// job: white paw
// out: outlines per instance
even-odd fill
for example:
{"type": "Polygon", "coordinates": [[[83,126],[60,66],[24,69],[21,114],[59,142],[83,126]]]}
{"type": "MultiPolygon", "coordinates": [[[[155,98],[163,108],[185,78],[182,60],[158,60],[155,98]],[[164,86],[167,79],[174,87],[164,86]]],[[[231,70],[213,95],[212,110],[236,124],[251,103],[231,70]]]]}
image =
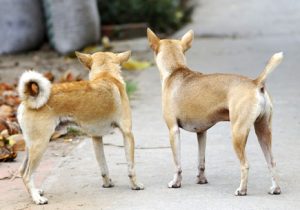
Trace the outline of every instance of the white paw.
{"type": "Polygon", "coordinates": [[[105,188],[110,188],[114,187],[114,184],[110,178],[109,181],[103,184],[102,187],[105,188]]]}
{"type": "Polygon", "coordinates": [[[141,183],[134,183],[136,184],[132,185],[131,189],[134,190],[143,190],[144,189],[144,185],[141,183]]]}
{"type": "Polygon", "coordinates": [[[171,188],[180,188],[181,186],[182,175],[181,174],[182,171],[180,169],[178,172],[174,174],[173,179],[173,180],[168,183],[168,187],[171,188]]]}
{"type": "Polygon", "coordinates": [[[169,188],[180,188],[181,186],[181,181],[178,180],[176,181],[173,180],[169,182],[168,185],[169,188]]]}
{"type": "Polygon", "coordinates": [[[197,178],[197,184],[207,184],[208,182],[205,176],[206,175],[198,175],[197,178]]]}
{"type": "Polygon", "coordinates": [[[238,196],[243,196],[247,195],[247,189],[242,189],[238,188],[235,192],[235,195],[238,196]]]}
{"type": "Polygon", "coordinates": [[[38,195],[40,196],[35,196],[33,199],[33,200],[37,205],[41,205],[46,204],[48,203],[48,199],[45,197],[38,195]]]}
{"type": "Polygon", "coordinates": [[[269,194],[273,195],[277,195],[281,194],[281,190],[279,186],[275,187],[277,186],[272,186],[270,189],[269,194]]]}
{"type": "Polygon", "coordinates": [[[47,198],[40,195],[42,192],[43,194],[43,191],[39,189],[32,189],[31,191],[31,195],[34,202],[39,205],[47,204],[48,203],[48,199],[47,198]]]}

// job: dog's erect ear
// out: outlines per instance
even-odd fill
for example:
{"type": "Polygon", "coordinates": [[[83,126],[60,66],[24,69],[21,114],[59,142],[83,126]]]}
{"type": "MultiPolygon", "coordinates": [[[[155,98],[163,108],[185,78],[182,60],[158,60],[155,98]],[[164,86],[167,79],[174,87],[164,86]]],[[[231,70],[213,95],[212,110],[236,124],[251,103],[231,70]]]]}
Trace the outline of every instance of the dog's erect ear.
{"type": "Polygon", "coordinates": [[[191,47],[194,36],[194,34],[193,30],[189,30],[181,39],[181,44],[183,48],[183,50],[184,52],[190,48],[191,47]]]}
{"type": "Polygon", "coordinates": [[[127,59],[129,59],[131,55],[131,51],[125,51],[125,52],[117,54],[117,56],[121,65],[123,63],[125,62],[129,60],[127,59]]]}
{"type": "Polygon", "coordinates": [[[92,58],[90,54],[86,54],[82,53],[76,51],[75,53],[78,59],[83,65],[89,69],[91,69],[92,63],[92,58]]]}
{"type": "Polygon", "coordinates": [[[157,52],[158,51],[159,43],[160,40],[150,28],[147,28],[147,35],[150,47],[151,47],[153,51],[157,52]]]}

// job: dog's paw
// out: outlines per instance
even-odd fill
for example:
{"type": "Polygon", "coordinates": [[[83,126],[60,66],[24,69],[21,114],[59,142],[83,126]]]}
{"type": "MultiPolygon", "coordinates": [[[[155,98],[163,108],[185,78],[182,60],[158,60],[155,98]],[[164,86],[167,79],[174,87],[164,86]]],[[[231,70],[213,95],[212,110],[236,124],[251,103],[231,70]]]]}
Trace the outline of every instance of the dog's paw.
{"type": "Polygon", "coordinates": [[[272,186],[269,191],[269,194],[273,195],[277,195],[281,194],[281,190],[280,187],[274,187],[272,186]]]}
{"type": "Polygon", "coordinates": [[[44,193],[43,190],[34,188],[35,189],[31,189],[31,195],[33,200],[37,205],[41,205],[46,204],[48,203],[48,199],[45,197],[44,197],[40,195],[44,193]]]}
{"type": "Polygon", "coordinates": [[[208,182],[205,176],[199,176],[201,175],[197,176],[197,182],[195,183],[200,184],[207,184],[208,182]]]}
{"type": "Polygon", "coordinates": [[[247,189],[242,189],[238,188],[235,192],[235,195],[238,196],[243,196],[247,195],[247,189]]]}
{"type": "Polygon", "coordinates": [[[43,205],[48,203],[48,199],[45,197],[38,195],[39,196],[35,196],[34,195],[33,200],[37,205],[43,205]]]}
{"type": "Polygon", "coordinates": [[[109,181],[108,181],[101,186],[104,188],[110,188],[114,187],[114,184],[110,178],[109,181]]]}
{"type": "Polygon", "coordinates": [[[102,187],[105,188],[110,188],[114,187],[114,184],[112,183],[106,183],[108,184],[103,184],[102,187]]]}
{"type": "Polygon", "coordinates": [[[137,183],[132,186],[131,187],[132,190],[144,190],[144,185],[141,183],[137,183]]]}
{"type": "Polygon", "coordinates": [[[168,185],[169,188],[180,188],[181,186],[181,182],[179,181],[173,181],[173,180],[169,182],[168,185]]]}

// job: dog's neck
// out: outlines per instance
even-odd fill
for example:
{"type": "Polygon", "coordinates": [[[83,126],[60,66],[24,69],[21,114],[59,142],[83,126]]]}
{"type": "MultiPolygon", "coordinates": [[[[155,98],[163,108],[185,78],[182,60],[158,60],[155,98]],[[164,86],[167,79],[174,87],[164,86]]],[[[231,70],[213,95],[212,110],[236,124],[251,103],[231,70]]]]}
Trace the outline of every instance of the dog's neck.
{"type": "Polygon", "coordinates": [[[159,70],[162,83],[164,84],[165,80],[172,74],[172,72],[179,68],[186,68],[186,61],[185,57],[183,53],[172,53],[168,54],[163,52],[159,52],[156,56],[156,62],[159,70]]]}
{"type": "Polygon", "coordinates": [[[89,80],[93,81],[94,80],[100,79],[103,74],[107,75],[108,74],[114,77],[122,82],[123,82],[123,79],[121,75],[121,69],[120,65],[116,64],[102,64],[104,65],[92,67],[91,72],[89,74],[89,80]]]}

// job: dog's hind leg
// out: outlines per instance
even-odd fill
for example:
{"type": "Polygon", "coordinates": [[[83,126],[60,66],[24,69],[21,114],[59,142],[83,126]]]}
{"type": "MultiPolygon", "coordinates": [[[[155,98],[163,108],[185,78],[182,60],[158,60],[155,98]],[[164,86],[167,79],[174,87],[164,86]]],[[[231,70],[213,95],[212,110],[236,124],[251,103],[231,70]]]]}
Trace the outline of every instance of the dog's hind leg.
{"type": "Polygon", "coordinates": [[[109,188],[114,186],[114,185],[109,176],[109,173],[105,157],[103,145],[103,140],[101,136],[99,137],[92,137],[96,158],[100,168],[102,177],[103,179],[103,187],[105,188],[109,188]]]}
{"type": "Polygon", "coordinates": [[[246,156],[245,152],[245,148],[247,140],[248,135],[250,130],[249,128],[244,129],[240,129],[234,126],[233,127],[232,135],[233,141],[233,146],[238,158],[240,162],[241,174],[241,179],[239,188],[235,191],[235,195],[239,196],[248,194],[247,193],[247,187],[248,177],[249,165],[246,156]]]}
{"type": "MultiPolygon", "coordinates": [[[[19,169],[19,172],[20,174],[22,178],[24,174],[28,164],[29,155],[28,148],[26,148],[26,151],[25,158],[22,163],[19,169]]],[[[37,190],[41,196],[45,193],[44,192],[42,189],[37,189],[37,190]]]]}
{"type": "Polygon", "coordinates": [[[266,160],[271,176],[272,183],[272,187],[270,189],[269,193],[272,194],[280,194],[281,190],[278,184],[278,177],[275,168],[275,164],[276,166],[272,153],[272,148],[271,150],[272,145],[272,141],[271,120],[271,113],[267,113],[260,119],[256,121],[254,125],[255,127],[255,131],[266,160]]]}
{"type": "Polygon", "coordinates": [[[250,129],[254,122],[254,120],[252,120],[252,112],[250,112],[251,108],[245,106],[243,109],[236,109],[234,112],[233,110],[231,116],[230,114],[232,132],[232,136],[233,146],[237,156],[240,162],[241,177],[240,184],[239,188],[235,191],[235,195],[240,196],[246,195],[247,193],[247,185],[248,179],[249,165],[246,157],[245,150],[246,144],[250,129]],[[240,114],[240,113],[244,113],[245,114],[240,114]]]}
{"type": "Polygon", "coordinates": [[[238,158],[240,162],[240,168],[241,176],[240,185],[235,192],[235,195],[242,196],[247,194],[247,187],[249,167],[248,161],[246,157],[245,149],[248,137],[250,130],[258,116],[260,115],[261,109],[257,100],[256,101],[256,92],[254,92],[253,95],[238,95],[230,102],[229,107],[230,118],[232,134],[232,140],[234,149],[238,158]]]}
{"type": "Polygon", "coordinates": [[[34,183],[33,176],[34,172],[38,166],[43,154],[45,151],[49,142],[51,136],[54,131],[56,125],[54,121],[47,121],[45,122],[41,122],[34,124],[29,124],[27,128],[22,128],[25,137],[26,145],[28,149],[28,160],[23,175],[22,175],[24,183],[33,200],[37,204],[45,204],[48,202],[47,198],[42,196],[43,192],[42,190],[36,188],[34,183]]]}
{"type": "Polygon", "coordinates": [[[44,193],[43,192],[42,190],[36,188],[34,182],[33,178],[33,174],[36,169],[38,166],[43,154],[45,151],[49,141],[49,138],[42,138],[44,139],[31,140],[28,149],[28,162],[25,170],[23,176],[23,180],[25,185],[33,200],[36,204],[46,204],[48,201],[46,197],[40,196],[44,193]]]}
{"type": "Polygon", "coordinates": [[[199,156],[198,157],[198,169],[197,180],[197,184],[204,184],[208,183],[205,174],[205,158],[206,140],[206,130],[205,132],[199,133],[197,133],[198,147],[199,156]]]}

